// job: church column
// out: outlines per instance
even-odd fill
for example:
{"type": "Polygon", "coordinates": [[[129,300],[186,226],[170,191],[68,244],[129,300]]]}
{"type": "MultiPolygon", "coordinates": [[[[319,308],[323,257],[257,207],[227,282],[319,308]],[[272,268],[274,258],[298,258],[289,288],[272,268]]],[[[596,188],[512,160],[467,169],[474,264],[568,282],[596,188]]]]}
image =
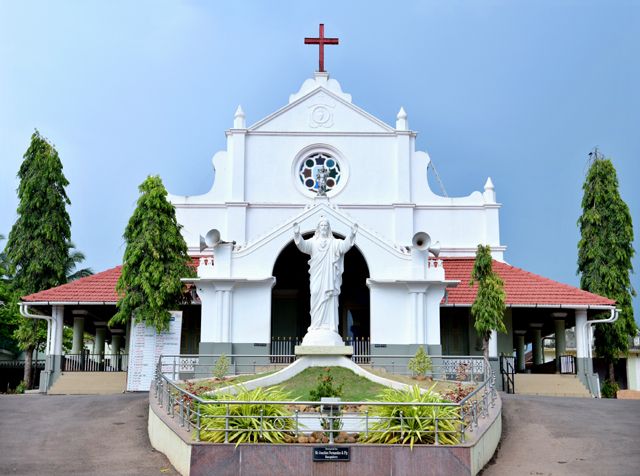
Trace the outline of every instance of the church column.
{"type": "Polygon", "coordinates": [[[556,318],[554,322],[555,328],[555,348],[556,368],[557,372],[561,372],[561,356],[565,353],[566,349],[565,326],[565,321],[564,317],[568,314],[563,312],[561,313],[553,313],[552,317],[556,318]]]}
{"type": "Polygon", "coordinates": [[[542,324],[531,324],[533,336],[533,343],[532,341],[533,349],[533,365],[541,365],[544,361],[543,354],[542,341],[542,337],[541,333],[542,329],[542,324]]]}
{"type": "Polygon", "coordinates": [[[85,316],[87,313],[87,311],[75,310],[71,312],[74,316],[73,327],[73,337],[71,354],[81,354],[83,350],[84,344],[84,334],[85,316]]]}
{"type": "Polygon", "coordinates": [[[94,344],[93,353],[95,355],[94,359],[99,362],[102,362],[105,348],[105,344],[106,328],[104,327],[96,327],[94,344]]]}
{"type": "Polygon", "coordinates": [[[577,362],[578,372],[582,374],[591,374],[592,370],[591,361],[589,357],[590,342],[587,330],[586,331],[587,311],[583,309],[579,309],[575,311],[575,326],[576,348],[577,362]]]}
{"type": "Polygon", "coordinates": [[[111,351],[111,365],[118,371],[122,371],[122,356],[120,355],[122,347],[122,342],[123,336],[120,334],[121,330],[112,330],[111,351]]]}
{"type": "Polygon", "coordinates": [[[120,354],[122,345],[122,336],[118,334],[114,334],[112,335],[111,348],[111,354],[116,355],[120,354]]]}
{"type": "Polygon", "coordinates": [[[524,372],[526,367],[525,360],[525,350],[526,352],[525,343],[525,337],[526,331],[519,330],[515,331],[516,337],[516,371],[520,372],[524,372]]]}
{"type": "Polygon", "coordinates": [[[63,326],[64,306],[57,305],[52,307],[53,334],[52,339],[53,344],[52,353],[54,355],[62,355],[63,326]]]}

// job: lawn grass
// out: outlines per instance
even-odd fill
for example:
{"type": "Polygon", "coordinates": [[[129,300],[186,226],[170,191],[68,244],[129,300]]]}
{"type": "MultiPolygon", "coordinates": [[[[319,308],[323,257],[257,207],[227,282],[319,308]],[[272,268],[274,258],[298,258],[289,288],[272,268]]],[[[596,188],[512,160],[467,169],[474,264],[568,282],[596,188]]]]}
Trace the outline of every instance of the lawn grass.
{"type": "Polygon", "coordinates": [[[442,394],[446,393],[447,391],[455,388],[459,382],[455,381],[431,380],[418,380],[409,376],[390,373],[383,370],[373,369],[366,369],[370,372],[381,377],[409,385],[417,385],[421,388],[430,389],[433,387],[433,391],[442,394]]]}
{"type": "MultiPolygon", "coordinates": [[[[276,372],[277,370],[253,374],[246,374],[228,377],[223,380],[212,379],[200,379],[190,382],[191,387],[196,390],[196,394],[200,394],[206,392],[234,385],[242,384],[242,383],[259,378],[270,375],[276,372]]],[[[186,382],[179,385],[181,388],[189,390],[189,383],[186,382]]]]}
{"type": "MultiPolygon", "coordinates": [[[[340,367],[329,367],[335,385],[343,384],[341,397],[342,401],[361,401],[374,400],[386,387],[371,381],[363,377],[357,375],[352,371],[348,369],[340,367]]],[[[320,377],[326,375],[325,367],[310,367],[286,381],[277,385],[291,394],[292,398],[304,401],[311,401],[310,391],[317,386],[320,377]]]]}

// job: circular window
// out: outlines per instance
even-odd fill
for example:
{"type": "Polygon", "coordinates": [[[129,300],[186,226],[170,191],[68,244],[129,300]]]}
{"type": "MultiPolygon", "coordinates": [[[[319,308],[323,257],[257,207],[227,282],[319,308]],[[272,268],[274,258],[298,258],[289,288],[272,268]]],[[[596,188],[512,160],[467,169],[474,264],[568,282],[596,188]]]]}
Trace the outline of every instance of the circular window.
{"type": "Polygon", "coordinates": [[[325,152],[318,152],[310,155],[301,161],[298,173],[299,178],[303,186],[311,192],[318,193],[318,188],[324,181],[326,193],[338,186],[341,178],[341,168],[339,163],[336,158],[325,152]]]}

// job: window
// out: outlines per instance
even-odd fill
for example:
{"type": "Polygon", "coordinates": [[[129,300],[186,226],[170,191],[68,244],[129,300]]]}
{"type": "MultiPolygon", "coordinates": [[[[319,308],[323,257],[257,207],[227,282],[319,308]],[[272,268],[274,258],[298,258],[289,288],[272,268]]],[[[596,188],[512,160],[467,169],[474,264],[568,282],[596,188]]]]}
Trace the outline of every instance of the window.
{"type": "Polygon", "coordinates": [[[317,192],[318,186],[318,173],[323,167],[327,169],[326,176],[326,191],[329,192],[338,186],[341,178],[341,168],[339,163],[336,158],[329,154],[324,152],[317,152],[308,156],[302,160],[299,167],[298,174],[300,181],[305,188],[311,192],[317,192]]]}

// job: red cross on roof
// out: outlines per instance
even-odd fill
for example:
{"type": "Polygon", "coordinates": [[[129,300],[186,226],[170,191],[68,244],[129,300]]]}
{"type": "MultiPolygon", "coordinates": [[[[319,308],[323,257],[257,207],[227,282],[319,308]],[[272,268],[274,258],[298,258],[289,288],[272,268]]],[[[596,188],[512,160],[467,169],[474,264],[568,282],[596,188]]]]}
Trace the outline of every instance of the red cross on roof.
{"type": "Polygon", "coordinates": [[[339,38],[324,38],[324,24],[319,24],[319,38],[304,38],[304,44],[315,44],[319,45],[319,72],[324,72],[324,45],[335,45],[339,44],[339,38]]]}

